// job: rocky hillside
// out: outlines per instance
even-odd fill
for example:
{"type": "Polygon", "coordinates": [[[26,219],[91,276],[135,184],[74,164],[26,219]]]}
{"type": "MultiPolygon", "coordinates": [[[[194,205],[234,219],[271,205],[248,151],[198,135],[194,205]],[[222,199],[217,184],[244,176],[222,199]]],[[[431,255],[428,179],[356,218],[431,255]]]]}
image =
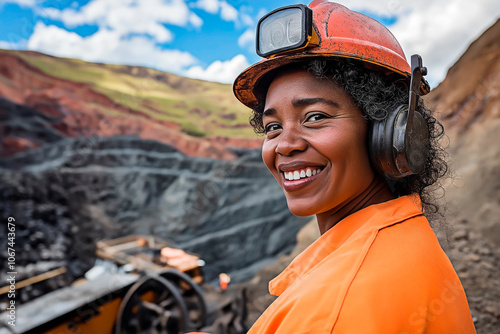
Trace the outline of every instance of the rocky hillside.
{"type": "Polygon", "coordinates": [[[438,111],[448,134],[452,162],[451,166],[455,175],[454,179],[446,185],[446,195],[449,205],[451,217],[469,222],[471,227],[500,247],[500,103],[500,19],[471,45],[465,53],[449,71],[445,80],[428,95],[427,99],[438,111]]]}
{"type": "MultiPolygon", "coordinates": [[[[248,123],[248,111],[232,95],[231,86],[184,78],[171,74],[141,67],[95,64],[73,59],[57,58],[34,52],[0,50],[0,95],[15,103],[32,107],[44,115],[56,118],[51,127],[70,137],[88,137],[92,136],[107,137],[115,135],[136,135],[144,139],[153,139],[173,146],[189,155],[231,160],[237,157],[226,147],[259,148],[261,140],[256,137],[248,123]]],[[[30,136],[23,136],[7,125],[1,139],[2,157],[42,144],[30,136]]]]}

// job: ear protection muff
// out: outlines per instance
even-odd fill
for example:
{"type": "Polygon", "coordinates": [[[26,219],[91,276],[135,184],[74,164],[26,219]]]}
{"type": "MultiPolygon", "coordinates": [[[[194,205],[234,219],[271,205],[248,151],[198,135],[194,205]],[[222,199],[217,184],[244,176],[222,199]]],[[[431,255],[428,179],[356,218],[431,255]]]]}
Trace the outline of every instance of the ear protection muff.
{"type": "Polygon", "coordinates": [[[392,112],[382,121],[372,121],[369,137],[369,147],[372,165],[387,177],[391,179],[400,179],[413,174],[418,174],[424,171],[429,151],[429,134],[426,122],[422,114],[415,110],[418,104],[419,94],[422,77],[427,74],[427,69],[422,66],[422,58],[418,55],[412,55],[411,60],[412,72],[410,85],[409,100],[409,105],[401,105],[392,112]]]}

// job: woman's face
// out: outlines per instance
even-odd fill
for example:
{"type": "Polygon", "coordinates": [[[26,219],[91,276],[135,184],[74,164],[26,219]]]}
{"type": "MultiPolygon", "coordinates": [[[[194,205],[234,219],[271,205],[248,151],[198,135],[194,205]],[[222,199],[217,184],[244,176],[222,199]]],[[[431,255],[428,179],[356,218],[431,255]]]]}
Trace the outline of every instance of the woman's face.
{"type": "Polygon", "coordinates": [[[267,93],[263,116],[263,122],[266,132],[262,155],[265,163],[284,191],[289,208],[294,215],[303,216],[330,212],[335,213],[369,187],[375,173],[370,164],[367,148],[367,123],[352,99],[345,91],[330,80],[321,80],[304,70],[294,70],[280,73],[272,82],[267,93]]]}

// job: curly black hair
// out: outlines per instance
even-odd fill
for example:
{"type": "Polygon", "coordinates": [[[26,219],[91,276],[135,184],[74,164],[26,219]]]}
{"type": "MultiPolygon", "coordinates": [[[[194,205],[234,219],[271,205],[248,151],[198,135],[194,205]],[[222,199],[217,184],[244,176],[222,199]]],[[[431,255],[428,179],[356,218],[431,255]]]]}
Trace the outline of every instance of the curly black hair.
{"type": "MultiPolygon", "coordinates": [[[[321,59],[316,59],[284,66],[268,74],[260,81],[255,93],[259,102],[253,110],[250,121],[256,133],[263,134],[264,130],[262,119],[266,93],[270,83],[277,73],[293,68],[303,68],[321,79],[329,79],[344,89],[351,97],[362,112],[367,121],[379,121],[384,119],[400,105],[408,103],[409,89],[407,80],[390,74],[368,68],[361,62],[351,59],[338,59],[334,61],[321,59]]],[[[442,187],[438,181],[447,174],[448,168],[446,160],[447,155],[445,150],[439,142],[444,133],[443,125],[433,116],[433,111],[426,107],[424,102],[420,99],[416,110],[423,115],[428,127],[430,137],[429,152],[424,171],[418,175],[414,174],[397,180],[386,179],[395,196],[402,196],[414,193],[419,193],[427,219],[435,222],[444,220],[444,216],[440,211],[436,190],[442,187]]]]}

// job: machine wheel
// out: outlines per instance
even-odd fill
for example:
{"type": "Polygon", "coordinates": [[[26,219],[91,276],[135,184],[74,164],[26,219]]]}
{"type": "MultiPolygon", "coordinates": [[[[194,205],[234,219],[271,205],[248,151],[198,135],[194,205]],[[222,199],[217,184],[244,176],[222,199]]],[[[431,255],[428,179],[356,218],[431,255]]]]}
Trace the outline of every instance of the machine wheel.
{"type": "Polygon", "coordinates": [[[129,289],[124,297],[119,309],[115,327],[115,334],[136,333],[143,333],[174,334],[183,333],[188,329],[189,321],[187,307],[183,300],[181,293],[175,285],[169,282],[165,278],[158,276],[145,276],[140,279],[129,289]]]}
{"type": "Polygon", "coordinates": [[[188,275],[177,270],[169,268],[160,272],[159,274],[177,287],[181,292],[184,300],[187,306],[189,317],[190,327],[198,329],[206,326],[207,320],[207,305],[204,297],[204,293],[200,286],[194,282],[188,275]]]}

